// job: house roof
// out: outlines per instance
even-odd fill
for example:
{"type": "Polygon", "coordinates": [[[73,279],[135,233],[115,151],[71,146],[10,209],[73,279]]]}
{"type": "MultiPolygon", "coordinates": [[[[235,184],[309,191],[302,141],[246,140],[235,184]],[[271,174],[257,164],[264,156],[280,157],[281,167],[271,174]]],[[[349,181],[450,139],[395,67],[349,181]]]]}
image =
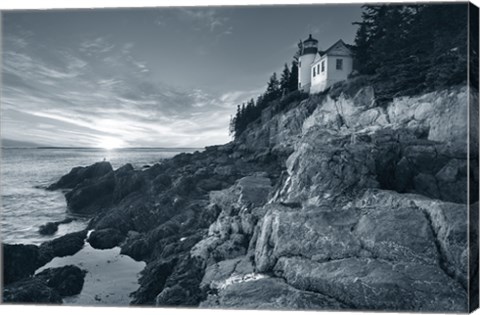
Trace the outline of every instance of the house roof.
{"type": "Polygon", "coordinates": [[[351,55],[351,51],[348,46],[344,43],[342,39],[340,39],[328,48],[327,50],[323,51],[319,51],[320,56],[334,54],[339,52],[343,54],[344,55],[351,55]],[[342,52],[338,50],[343,50],[343,52],[342,52]]]}
{"type": "Polygon", "coordinates": [[[350,56],[352,55],[350,47],[343,42],[344,41],[340,39],[328,48],[327,50],[323,51],[318,51],[313,61],[312,60],[312,65],[317,63],[321,60],[322,60],[324,56],[328,55],[337,56],[350,56]]]}

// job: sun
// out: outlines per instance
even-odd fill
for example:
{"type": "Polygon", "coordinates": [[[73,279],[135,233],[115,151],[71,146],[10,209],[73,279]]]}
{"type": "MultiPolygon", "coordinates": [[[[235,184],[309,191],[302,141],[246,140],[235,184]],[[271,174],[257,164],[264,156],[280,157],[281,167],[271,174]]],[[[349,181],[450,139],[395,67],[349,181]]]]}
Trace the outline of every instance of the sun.
{"type": "Polygon", "coordinates": [[[124,141],[123,141],[120,139],[112,137],[104,137],[100,139],[97,146],[106,150],[111,150],[120,148],[124,146],[124,141]]]}

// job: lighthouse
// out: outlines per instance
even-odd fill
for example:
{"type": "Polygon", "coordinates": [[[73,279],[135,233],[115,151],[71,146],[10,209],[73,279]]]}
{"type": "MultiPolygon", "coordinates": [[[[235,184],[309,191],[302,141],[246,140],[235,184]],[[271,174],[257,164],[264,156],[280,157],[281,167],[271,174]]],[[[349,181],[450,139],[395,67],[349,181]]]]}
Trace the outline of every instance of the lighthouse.
{"type": "Polygon", "coordinates": [[[305,92],[309,92],[311,84],[311,73],[312,69],[311,66],[317,54],[318,50],[318,40],[314,39],[310,33],[308,39],[304,40],[302,46],[301,54],[299,58],[298,75],[299,85],[299,89],[305,92]]]}

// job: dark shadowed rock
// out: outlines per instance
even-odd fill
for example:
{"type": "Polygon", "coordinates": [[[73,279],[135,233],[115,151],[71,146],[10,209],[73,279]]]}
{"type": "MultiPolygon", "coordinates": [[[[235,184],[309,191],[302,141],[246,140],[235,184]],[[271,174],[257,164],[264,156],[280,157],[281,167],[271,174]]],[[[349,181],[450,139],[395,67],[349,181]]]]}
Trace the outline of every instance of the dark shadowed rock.
{"type": "Polygon", "coordinates": [[[109,249],[114,247],[124,240],[124,235],[122,235],[120,231],[112,228],[106,228],[108,229],[97,230],[93,231],[89,236],[87,240],[93,248],[100,249],[109,249]]]}
{"type": "Polygon", "coordinates": [[[187,256],[183,256],[178,264],[168,278],[162,291],[156,298],[156,306],[175,306],[179,305],[192,306],[198,305],[201,300],[205,298],[205,294],[199,288],[204,272],[204,265],[201,260],[187,256]]]}
{"type": "Polygon", "coordinates": [[[58,226],[61,224],[67,224],[72,222],[76,219],[70,218],[64,218],[66,219],[60,221],[54,222],[49,222],[39,227],[39,233],[42,235],[52,235],[58,231],[58,226]]]}
{"type": "Polygon", "coordinates": [[[40,267],[39,256],[39,248],[34,245],[27,245],[17,244],[13,245],[7,244],[3,244],[3,284],[7,285],[11,283],[33,275],[36,269],[40,267]]]}
{"type": "Polygon", "coordinates": [[[80,293],[83,287],[86,271],[79,268],[79,267],[71,265],[61,267],[57,268],[49,268],[44,270],[36,275],[35,274],[35,278],[39,279],[45,282],[46,285],[53,289],[59,294],[63,297],[68,296],[75,295],[80,293]]]}
{"type": "Polygon", "coordinates": [[[148,243],[142,234],[132,231],[130,231],[127,236],[127,238],[121,246],[121,254],[127,255],[134,259],[134,260],[139,261],[143,260],[147,257],[150,252],[150,248],[148,243]]]}
{"type": "Polygon", "coordinates": [[[71,212],[84,215],[87,214],[92,214],[100,210],[101,208],[110,204],[115,187],[115,177],[113,171],[101,177],[93,180],[84,181],[73,189],[65,194],[68,208],[71,212]]]}
{"type": "Polygon", "coordinates": [[[58,228],[58,224],[57,224],[54,222],[48,222],[48,223],[39,227],[39,233],[42,235],[52,235],[57,232],[58,228]]]}
{"type": "Polygon", "coordinates": [[[76,167],[71,170],[68,174],[61,177],[59,181],[53,184],[48,187],[49,190],[63,189],[68,188],[73,188],[85,180],[89,179],[93,179],[101,177],[113,171],[111,164],[108,162],[99,162],[92,165],[85,167],[76,167]]]}
{"type": "Polygon", "coordinates": [[[25,279],[6,286],[3,289],[3,303],[17,303],[26,304],[30,303],[41,304],[62,304],[62,299],[60,295],[57,291],[50,287],[41,279],[34,278],[32,279],[25,279]]]}
{"type": "Polygon", "coordinates": [[[48,262],[55,257],[62,257],[66,256],[73,255],[79,251],[83,248],[86,236],[88,231],[84,230],[78,232],[70,233],[55,239],[41,244],[39,248],[39,259],[42,265],[48,262]]]}
{"type": "Polygon", "coordinates": [[[136,305],[154,304],[155,297],[163,290],[166,281],[172,272],[176,263],[176,260],[156,260],[147,265],[145,269],[142,271],[142,275],[139,281],[141,286],[137,291],[132,294],[133,298],[131,304],[136,305]]]}

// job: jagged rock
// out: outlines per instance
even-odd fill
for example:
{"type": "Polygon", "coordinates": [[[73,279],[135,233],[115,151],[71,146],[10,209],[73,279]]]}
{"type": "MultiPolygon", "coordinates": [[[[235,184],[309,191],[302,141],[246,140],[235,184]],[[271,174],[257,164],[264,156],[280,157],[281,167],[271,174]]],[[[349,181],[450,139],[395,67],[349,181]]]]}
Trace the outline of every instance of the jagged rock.
{"type": "Polygon", "coordinates": [[[343,136],[325,129],[316,129],[312,127],[298,142],[295,152],[288,158],[286,165],[289,176],[276,196],[276,200],[289,203],[302,201],[308,204],[320,205],[325,200],[336,198],[340,195],[353,194],[357,190],[364,188],[374,188],[379,186],[376,176],[376,164],[372,145],[357,142],[353,143],[351,136],[343,136]]]}
{"type": "Polygon", "coordinates": [[[200,286],[200,290],[217,290],[223,287],[227,284],[227,280],[233,276],[236,278],[241,278],[250,274],[253,274],[254,270],[253,264],[246,256],[242,256],[237,258],[226,260],[221,261],[217,263],[210,265],[205,269],[205,273],[200,286]]]}
{"type": "Polygon", "coordinates": [[[62,299],[60,295],[57,291],[50,287],[43,281],[40,279],[32,278],[34,279],[25,279],[11,284],[4,287],[3,290],[2,303],[17,303],[26,304],[30,303],[41,304],[62,304],[62,299]]]}
{"type": "Polygon", "coordinates": [[[71,265],[61,267],[57,268],[50,268],[46,269],[39,273],[35,275],[35,278],[39,279],[45,282],[47,286],[55,290],[59,295],[63,297],[68,296],[75,295],[80,293],[83,287],[86,271],[79,268],[79,267],[71,265]]]}
{"type": "Polygon", "coordinates": [[[258,176],[249,176],[239,179],[236,184],[229,188],[221,191],[214,191],[210,192],[210,200],[212,204],[216,204],[221,209],[228,215],[237,212],[242,208],[247,207],[255,207],[263,205],[267,201],[269,193],[271,189],[271,182],[269,178],[262,176],[265,174],[258,174],[258,176]]]}
{"type": "Polygon", "coordinates": [[[240,179],[230,188],[219,191],[214,191],[210,192],[210,204],[222,210],[216,221],[211,224],[208,233],[209,237],[201,241],[192,249],[191,254],[194,257],[199,257],[209,265],[217,261],[221,260],[234,258],[245,254],[248,246],[249,241],[247,237],[253,232],[253,226],[258,219],[252,215],[252,209],[266,203],[271,189],[271,180],[262,173],[257,173],[252,176],[244,177],[240,179]]]}
{"type": "Polygon", "coordinates": [[[233,283],[220,290],[217,295],[209,295],[207,299],[199,305],[202,308],[228,308],[251,309],[265,309],[316,310],[337,310],[346,308],[346,306],[335,300],[324,295],[311,292],[301,291],[290,286],[280,279],[270,278],[262,278],[254,280],[233,283]]]}
{"type": "Polygon", "coordinates": [[[109,249],[114,247],[118,245],[123,241],[125,237],[119,230],[111,228],[105,228],[107,229],[96,230],[92,232],[89,236],[87,240],[93,248],[100,249],[109,249]]]}
{"type": "Polygon", "coordinates": [[[3,285],[7,285],[14,282],[33,275],[36,269],[40,267],[38,246],[33,245],[13,244],[2,244],[3,254],[3,285]]]}
{"type": "Polygon", "coordinates": [[[86,180],[92,179],[96,179],[102,177],[107,174],[113,172],[112,165],[108,162],[99,162],[92,165],[85,167],[76,167],[71,170],[68,174],[61,177],[59,181],[49,186],[48,189],[51,190],[70,188],[73,188],[79,184],[86,180]]]}

